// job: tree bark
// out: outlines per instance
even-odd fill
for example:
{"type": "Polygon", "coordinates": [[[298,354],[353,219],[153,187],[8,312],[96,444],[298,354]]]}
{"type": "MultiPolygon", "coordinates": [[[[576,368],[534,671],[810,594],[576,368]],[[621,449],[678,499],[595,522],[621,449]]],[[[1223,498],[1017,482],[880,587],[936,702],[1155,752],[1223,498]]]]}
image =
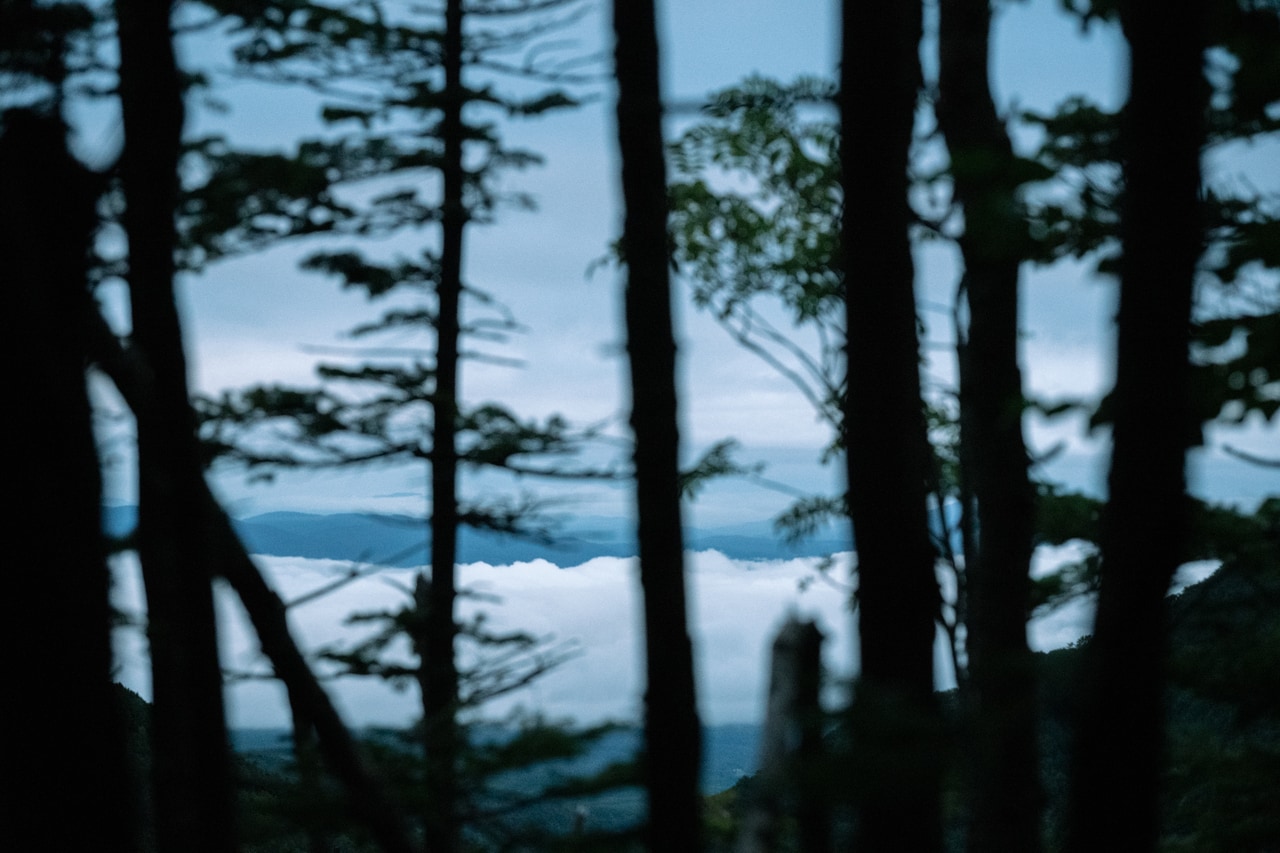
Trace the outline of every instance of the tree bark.
{"type": "Polygon", "coordinates": [[[965,231],[959,241],[964,263],[963,291],[969,306],[967,339],[960,341],[961,442],[966,446],[962,469],[976,502],[976,550],[966,568],[968,588],[968,651],[971,702],[973,788],[969,850],[1038,850],[1041,844],[1036,692],[1032,657],[1025,637],[1029,608],[1034,501],[1022,428],[1023,392],[1018,360],[1018,276],[1027,231],[1016,196],[1018,184],[1012,145],[996,110],[989,86],[991,0],[943,0],[940,7],[940,87],[937,116],[951,154],[954,196],[964,209],[965,231]]]}
{"type": "Polygon", "coordinates": [[[1186,493],[1185,454],[1195,432],[1189,389],[1189,335],[1195,267],[1203,244],[1200,159],[1208,90],[1202,74],[1206,14],[1202,1],[1161,6],[1131,1],[1121,6],[1122,23],[1130,48],[1130,96],[1122,117],[1123,184],[1116,385],[1112,395],[1114,419],[1108,502],[1103,520],[1101,583],[1074,759],[1068,829],[1068,851],[1122,849],[1139,853],[1158,849],[1159,801],[1165,746],[1163,700],[1166,654],[1166,597],[1171,579],[1183,556],[1189,506],[1186,493]]]}
{"type": "Polygon", "coordinates": [[[675,377],[676,349],[673,332],[667,233],[666,179],[655,11],[653,0],[616,0],[612,6],[618,91],[617,115],[625,214],[622,247],[627,270],[625,316],[632,397],[631,424],[635,439],[636,504],[641,585],[643,589],[646,672],[645,717],[645,777],[649,803],[649,849],[698,850],[701,843],[699,778],[701,741],[687,614],[678,464],[679,442],[675,377]]]}
{"type": "Polygon", "coordinates": [[[11,650],[8,678],[18,692],[8,706],[9,735],[0,749],[0,763],[12,787],[4,798],[2,824],[11,839],[37,839],[44,850],[137,850],[140,823],[125,753],[125,737],[112,684],[111,612],[101,515],[101,478],[85,380],[87,319],[92,308],[87,281],[87,263],[101,181],[68,155],[62,119],[14,111],[5,116],[6,126],[0,145],[0,259],[5,269],[14,328],[20,330],[22,366],[13,372],[12,415],[30,417],[21,452],[27,458],[11,488],[18,497],[10,567],[5,578],[7,598],[39,622],[12,617],[5,620],[5,647],[11,650]]]}
{"type": "Polygon", "coordinates": [[[842,244],[845,260],[849,379],[846,415],[849,500],[857,551],[861,673],[855,708],[854,773],[858,778],[858,850],[935,851],[941,848],[939,726],[938,708],[933,695],[933,648],[940,601],[926,511],[927,440],[920,386],[907,168],[920,78],[921,9],[918,2],[880,3],[844,0],[841,89],[843,187],[845,203],[842,244]]]}
{"type": "Polygon", "coordinates": [[[153,374],[154,396],[136,410],[140,475],[138,547],[146,590],[153,693],[153,778],[158,844],[161,851],[230,851],[235,849],[232,784],[209,568],[200,525],[201,465],[187,390],[186,365],[173,288],[178,165],[183,117],[181,82],[172,47],[169,3],[123,0],[117,4],[120,57],[120,94],[126,142],[120,166],[126,203],[124,225],[129,244],[129,276],[134,342],[153,374]]]}
{"type": "Polygon", "coordinates": [[[462,108],[466,97],[462,82],[463,20],[462,0],[447,0],[443,46],[444,82],[441,127],[443,150],[442,172],[443,192],[440,269],[437,297],[435,386],[432,397],[433,416],[431,474],[431,581],[428,588],[426,622],[423,740],[427,782],[423,816],[428,848],[441,853],[454,853],[460,845],[457,764],[460,746],[457,719],[459,686],[455,655],[456,556],[458,529],[457,486],[457,421],[459,394],[458,356],[464,232],[468,217],[463,198],[464,182],[462,108]]]}

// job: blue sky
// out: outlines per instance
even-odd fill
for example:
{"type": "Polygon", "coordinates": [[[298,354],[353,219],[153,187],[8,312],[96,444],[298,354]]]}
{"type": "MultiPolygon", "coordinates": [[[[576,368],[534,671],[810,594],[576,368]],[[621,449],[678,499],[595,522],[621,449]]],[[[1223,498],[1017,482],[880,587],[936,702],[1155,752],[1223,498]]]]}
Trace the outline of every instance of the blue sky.
{"type": "MultiPolygon", "coordinates": [[[[529,416],[562,412],[578,423],[611,422],[619,435],[625,423],[625,370],[620,354],[620,282],[612,272],[586,273],[620,228],[611,98],[604,96],[582,109],[505,127],[506,138],[546,155],[546,166],[508,176],[507,183],[538,198],[538,213],[505,211],[496,227],[471,229],[466,266],[467,279],[498,296],[530,330],[500,352],[528,362],[522,370],[472,364],[465,368],[462,394],[472,403],[496,399],[529,416]]],[[[315,246],[294,246],[218,264],[180,285],[195,388],[208,394],[257,382],[311,383],[316,347],[350,344],[342,332],[376,313],[359,295],[295,270],[296,260],[315,246]]],[[[817,461],[829,437],[802,396],[772,369],[741,349],[682,295],[678,305],[684,439],[691,454],[724,437],[739,438],[743,460],[768,462],[767,476],[798,491],[835,492],[841,472],[817,461]]],[[[691,101],[755,72],[787,80],[799,75],[835,73],[837,3],[808,0],[684,0],[661,5],[666,89],[671,100],[691,101]]],[[[851,625],[840,590],[795,586],[812,568],[797,563],[743,575],[743,567],[703,556],[695,594],[706,609],[697,640],[711,721],[743,720],[762,693],[760,670],[767,631],[790,609],[822,616],[838,671],[852,659],[851,625]]],[[[994,42],[995,86],[1000,104],[1047,109],[1081,91],[1115,107],[1123,97],[1124,51],[1116,31],[1098,26],[1086,38],[1051,0],[1003,5],[994,42]]],[[[1024,371],[1031,390],[1046,397],[1097,396],[1109,383],[1114,287],[1079,264],[1066,263],[1024,275],[1024,371]]],[[[547,684],[538,698],[554,712],[615,716],[638,706],[634,591],[621,581],[628,570],[623,560],[579,573],[589,603],[555,611],[556,634],[576,637],[595,650],[587,665],[547,684]],[[592,625],[589,612],[614,614],[592,625]]],[[[243,517],[273,509],[424,511],[426,470],[410,466],[369,472],[281,477],[274,485],[248,485],[241,474],[218,475],[217,485],[231,513],[243,517]]],[[[232,108],[224,115],[192,107],[191,132],[223,129],[235,139],[257,146],[284,145],[314,128],[315,99],[238,82],[217,90],[232,108]]],[[[1224,456],[1221,443],[1275,455],[1277,425],[1215,429],[1193,468],[1193,484],[1208,497],[1251,505],[1279,488],[1266,473],[1224,456]]],[[[1105,474],[1105,443],[1086,436],[1079,419],[1048,424],[1033,418],[1028,424],[1034,448],[1044,450],[1061,440],[1068,447],[1048,473],[1074,486],[1099,490],[1105,474]]],[[[739,480],[714,484],[690,510],[691,521],[703,527],[769,519],[787,505],[791,496],[739,480]]],[[[918,251],[918,284],[922,300],[949,303],[956,281],[955,250],[936,244],[918,251]]],[[[1211,164],[1225,174],[1244,173],[1261,188],[1280,189],[1275,146],[1214,156],[1211,164]]],[[[567,511],[625,515],[630,502],[625,487],[572,486],[567,511]]],[[[236,688],[233,719],[246,726],[278,721],[279,707],[266,697],[274,688],[236,688]]],[[[404,699],[360,690],[344,695],[362,722],[400,714],[404,699]]],[[[326,572],[322,565],[271,560],[273,576],[300,589],[326,572]]],[[[1042,648],[1073,638],[1085,628],[1079,611],[1038,630],[1042,648]]],[[[534,595],[509,574],[512,620],[540,618],[534,595]]],[[[580,26],[584,48],[607,46],[607,20],[596,14],[580,26]]],[[[341,613],[298,616],[310,640],[334,631],[341,613]]],[[[929,376],[945,383],[954,373],[946,350],[936,350],[926,368],[929,376]]],[[[523,571],[536,588],[574,580],[537,567],[523,571]]],[[[117,466],[111,479],[113,500],[130,500],[127,466],[117,466]]],[[[185,44],[189,60],[224,62],[209,45],[185,44]]],[[[237,661],[250,647],[240,628],[232,628],[228,656],[237,661]]],[[[926,314],[933,340],[946,343],[948,320],[926,314]]],[[[85,134],[85,148],[112,138],[110,130],[85,134]]],[[[359,596],[383,601],[389,587],[374,585],[359,596]]],[[[356,601],[345,597],[332,605],[346,613],[356,601]]],[[[134,654],[125,669],[142,679],[134,654]]],[[[471,571],[487,579],[494,566],[471,571]]],[[[395,244],[412,252],[412,239],[395,244]]]]}

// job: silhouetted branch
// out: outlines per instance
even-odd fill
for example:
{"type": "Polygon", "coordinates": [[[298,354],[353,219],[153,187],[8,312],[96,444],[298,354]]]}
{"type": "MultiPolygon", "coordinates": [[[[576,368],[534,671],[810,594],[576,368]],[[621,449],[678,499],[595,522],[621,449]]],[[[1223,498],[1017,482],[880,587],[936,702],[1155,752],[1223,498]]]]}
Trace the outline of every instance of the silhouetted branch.
{"type": "Polygon", "coordinates": [[[1254,465],[1267,468],[1280,468],[1280,458],[1270,458],[1257,455],[1250,452],[1244,451],[1229,445],[1223,445],[1222,450],[1228,455],[1254,465]]]}

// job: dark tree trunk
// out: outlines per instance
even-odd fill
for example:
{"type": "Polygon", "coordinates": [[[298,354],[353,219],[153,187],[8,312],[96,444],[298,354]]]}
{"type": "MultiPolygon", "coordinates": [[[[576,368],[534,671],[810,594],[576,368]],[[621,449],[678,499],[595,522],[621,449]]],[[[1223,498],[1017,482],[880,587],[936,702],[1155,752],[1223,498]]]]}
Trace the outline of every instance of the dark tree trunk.
{"type": "MultiPolygon", "coordinates": [[[[295,719],[306,719],[314,729],[318,748],[328,767],[345,787],[352,810],[366,824],[382,849],[396,853],[408,853],[412,850],[399,817],[378,780],[368,770],[354,740],[293,639],[286,618],[285,605],[269,586],[244,548],[227,517],[205,482],[200,480],[200,518],[214,571],[228,581],[245,607],[264,655],[270,660],[275,674],[285,684],[295,719]]],[[[94,361],[111,379],[131,409],[137,412],[153,397],[151,371],[111,333],[100,316],[94,314],[88,332],[94,361]]]]}
{"type": "Polygon", "coordinates": [[[96,224],[97,180],[72,159],[65,148],[65,127],[60,119],[14,111],[8,115],[0,149],[0,259],[5,271],[14,328],[19,329],[23,364],[12,372],[11,415],[26,418],[18,477],[10,489],[18,498],[10,543],[16,550],[6,577],[7,600],[22,610],[4,619],[14,701],[7,703],[9,736],[0,750],[0,763],[11,786],[3,801],[5,835],[50,850],[136,850],[139,818],[128,781],[124,735],[111,678],[112,659],[106,554],[101,525],[101,481],[85,381],[87,319],[92,309],[86,275],[88,248],[96,224]]]}
{"type": "Polygon", "coordinates": [[[964,264],[963,290],[969,306],[967,338],[960,342],[961,439],[966,451],[962,472],[976,501],[976,552],[966,565],[968,616],[967,644],[972,722],[973,794],[969,849],[1036,851],[1041,845],[1035,678],[1026,633],[1029,603],[1034,501],[1022,428],[1023,389],[1018,363],[1018,276],[1026,229],[1018,206],[1014,153],[988,88],[991,0],[943,0],[940,9],[940,95],[936,112],[951,155],[955,197],[964,209],[965,229],[960,241],[964,264]]]}
{"type": "Polygon", "coordinates": [[[831,786],[823,742],[823,719],[820,702],[822,634],[813,622],[802,622],[790,618],[777,633],[772,646],[766,714],[761,737],[759,768],[742,809],[735,853],[769,853],[794,847],[799,853],[824,853],[831,848],[830,794],[831,786]],[[784,835],[787,818],[794,830],[794,841],[784,835]]]}
{"type": "Polygon", "coordinates": [[[453,853],[460,844],[457,768],[459,741],[457,722],[459,684],[455,656],[455,564],[458,532],[456,435],[459,392],[458,358],[464,229],[469,218],[464,203],[463,139],[462,108],[465,97],[462,81],[463,19],[462,0],[448,0],[445,8],[443,113],[440,127],[444,151],[442,171],[443,190],[442,239],[437,297],[435,386],[432,399],[433,414],[431,474],[431,579],[427,595],[423,735],[427,777],[424,821],[428,848],[434,852],[453,853]]]}
{"type": "Polygon", "coordinates": [[[120,90],[126,142],[120,166],[126,202],[124,222],[129,244],[129,273],[134,343],[152,374],[154,395],[136,411],[140,476],[138,547],[146,589],[153,692],[153,779],[158,841],[161,851],[227,851],[235,849],[230,762],[225,722],[210,574],[200,526],[202,471],[188,395],[182,337],[173,292],[177,171],[183,116],[181,82],[172,47],[169,3],[123,0],[117,4],[120,53],[120,90]]]}
{"type": "Polygon", "coordinates": [[[305,719],[314,730],[318,749],[326,764],[344,786],[351,809],[365,824],[380,847],[389,853],[409,853],[413,849],[404,830],[404,823],[379,779],[370,772],[354,740],[293,639],[288,626],[284,605],[267,584],[235,533],[230,521],[206,485],[202,483],[202,518],[217,571],[231,584],[249,616],[264,654],[271,662],[275,675],[285,684],[295,719],[305,719]]]}
{"type": "Polygon", "coordinates": [[[613,11],[618,99],[617,112],[625,217],[622,244],[627,270],[625,309],[632,400],[631,423],[635,439],[636,502],[641,583],[643,587],[646,665],[645,723],[645,776],[649,802],[649,848],[695,851],[701,846],[699,781],[701,737],[687,616],[678,462],[677,400],[668,254],[666,180],[655,12],[652,0],[614,0],[613,11]]]}
{"type": "Polygon", "coordinates": [[[859,850],[935,851],[941,847],[939,798],[938,709],[933,696],[933,647],[940,602],[926,512],[927,441],[920,386],[907,168],[920,76],[918,49],[921,33],[921,8],[917,2],[875,3],[846,0],[843,5],[843,41],[841,89],[843,186],[845,202],[843,245],[846,272],[849,384],[846,412],[849,500],[857,551],[862,676],[855,708],[855,774],[859,780],[858,829],[859,850]]]}
{"type": "Polygon", "coordinates": [[[1189,397],[1189,336],[1194,274],[1203,239],[1200,203],[1200,158],[1207,87],[1202,77],[1205,19],[1203,2],[1158,5],[1130,1],[1122,5],[1122,24],[1131,49],[1130,96],[1124,112],[1121,138],[1124,182],[1116,379],[1109,493],[1102,533],[1102,578],[1074,762],[1067,849],[1082,853],[1106,848],[1138,852],[1156,850],[1159,834],[1159,799],[1165,747],[1163,699],[1166,653],[1166,594],[1184,552],[1180,534],[1188,524],[1184,455],[1195,432],[1189,397]]]}

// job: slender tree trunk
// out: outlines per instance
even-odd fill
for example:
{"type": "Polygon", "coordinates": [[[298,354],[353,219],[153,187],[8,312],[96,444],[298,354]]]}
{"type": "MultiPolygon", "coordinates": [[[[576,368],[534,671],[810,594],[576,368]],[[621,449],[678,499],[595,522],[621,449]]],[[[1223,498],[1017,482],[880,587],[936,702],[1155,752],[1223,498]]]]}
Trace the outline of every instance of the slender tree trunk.
{"type": "Polygon", "coordinates": [[[933,695],[933,648],[940,601],[927,518],[928,447],[920,386],[907,168],[920,78],[918,48],[922,31],[919,2],[880,3],[846,0],[843,5],[843,51],[841,88],[843,185],[845,202],[843,241],[846,274],[849,382],[846,410],[849,499],[858,559],[858,599],[861,646],[861,681],[855,708],[855,763],[859,783],[858,832],[860,850],[936,851],[941,847],[939,792],[938,708],[933,695]]]}
{"type": "Polygon", "coordinates": [[[129,244],[129,274],[134,342],[153,375],[154,396],[136,411],[140,476],[138,545],[147,597],[153,697],[153,780],[160,851],[229,851],[235,849],[231,778],[209,565],[200,526],[201,465],[188,398],[185,356],[173,290],[177,172],[183,116],[180,74],[173,54],[169,3],[122,0],[117,5],[120,52],[120,90],[126,142],[120,166],[126,202],[124,222],[129,244]]]}
{"type": "Polygon", "coordinates": [[[1122,5],[1122,22],[1130,47],[1130,96],[1124,112],[1121,139],[1123,163],[1122,255],[1111,469],[1102,535],[1102,577],[1074,763],[1067,849],[1081,853],[1107,848],[1141,853],[1158,849],[1161,778],[1165,747],[1163,700],[1166,656],[1166,597],[1171,579],[1182,558],[1188,510],[1184,456],[1195,431],[1189,397],[1189,337],[1194,275],[1203,240],[1200,161],[1207,87],[1202,75],[1205,23],[1204,3],[1191,1],[1157,6],[1133,1],[1122,5]]]}
{"type": "Polygon", "coordinates": [[[677,394],[668,253],[666,180],[655,12],[653,0],[614,0],[613,13],[618,100],[617,113],[625,216],[622,246],[627,269],[625,311],[632,400],[631,423],[635,438],[636,501],[641,585],[643,589],[646,654],[645,730],[646,738],[645,775],[649,801],[649,849],[698,850],[701,842],[699,781],[701,738],[687,617],[678,460],[677,394]]]}
{"type": "Polygon", "coordinates": [[[455,656],[455,565],[458,533],[456,436],[459,393],[458,359],[464,230],[468,219],[463,197],[464,181],[462,108],[465,98],[462,81],[463,19],[462,0],[448,0],[445,9],[443,112],[441,130],[444,152],[442,172],[443,188],[442,237],[436,328],[436,365],[433,410],[431,490],[432,498],[429,603],[427,614],[426,681],[424,697],[424,745],[427,773],[425,827],[429,850],[453,853],[460,845],[457,769],[459,734],[457,725],[458,679],[455,656]]]}
{"type": "Polygon", "coordinates": [[[11,374],[12,415],[26,417],[18,475],[10,489],[18,498],[6,588],[7,599],[39,622],[9,616],[5,621],[5,647],[11,650],[7,678],[14,688],[0,760],[11,786],[4,798],[2,819],[7,837],[51,850],[136,850],[139,829],[117,699],[111,683],[112,658],[106,553],[101,524],[101,480],[85,380],[87,319],[91,310],[86,271],[88,248],[96,224],[97,180],[66,153],[64,122],[57,118],[12,112],[0,144],[0,260],[5,270],[13,328],[21,335],[22,366],[11,374]]]}
{"type": "Polygon", "coordinates": [[[962,474],[971,484],[977,507],[975,560],[967,566],[969,617],[967,639],[974,734],[972,746],[974,788],[969,849],[1036,851],[1041,846],[1036,693],[1032,657],[1025,637],[1029,605],[1034,499],[1022,429],[1023,388],[1018,363],[1018,276],[1026,229],[1019,207],[1013,150],[988,88],[991,0],[942,0],[940,11],[940,92],[937,115],[951,153],[955,198],[964,206],[965,230],[959,242],[965,265],[964,290],[969,306],[968,333],[960,363],[961,439],[967,451],[962,474]]]}

